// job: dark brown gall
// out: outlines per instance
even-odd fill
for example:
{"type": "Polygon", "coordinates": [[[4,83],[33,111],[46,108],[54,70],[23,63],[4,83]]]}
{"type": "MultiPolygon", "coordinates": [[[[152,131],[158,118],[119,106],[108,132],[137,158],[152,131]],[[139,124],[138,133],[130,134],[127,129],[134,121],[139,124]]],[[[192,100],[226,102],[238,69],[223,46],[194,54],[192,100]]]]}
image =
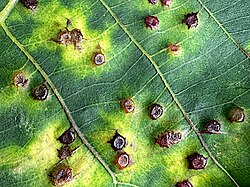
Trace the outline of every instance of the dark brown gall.
{"type": "Polygon", "coordinates": [[[71,149],[70,146],[66,145],[66,146],[61,147],[61,149],[56,151],[58,151],[58,156],[61,160],[66,159],[69,157],[70,157],[77,151],[79,147],[75,148],[76,149],[71,149]]]}
{"type": "Polygon", "coordinates": [[[193,153],[195,154],[189,156],[188,158],[187,156],[187,159],[189,163],[189,169],[193,169],[197,170],[204,169],[207,163],[208,158],[204,157],[204,156],[197,153],[193,153]]]}
{"type": "Polygon", "coordinates": [[[220,133],[221,125],[218,121],[214,120],[209,120],[211,121],[208,121],[206,125],[206,129],[200,132],[200,133],[215,134],[220,133]]]}
{"type": "Polygon", "coordinates": [[[193,27],[196,27],[198,24],[198,15],[197,17],[198,12],[194,13],[190,13],[184,16],[184,18],[182,22],[182,23],[187,25],[189,30],[191,28],[193,27]]]}
{"type": "Polygon", "coordinates": [[[65,30],[60,30],[58,34],[56,39],[51,39],[51,41],[53,41],[59,44],[65,44],[67,47],[69,44],[73,44],[75,48],[76,49],[80,51],[82,50],[82,47],[79,45],[83,40],[84,39],[82,34],[80,30],[75,28],[74,29],[70,31],[68,28],[69,25],[71,25],[71,22],[68,18],[67,23],[65,30]]]}
{"type": "Polygon", "coordinates": [[[29,82],[29,81],[25,76],[23,73],[19,73],[15,75],[14,80],[15,81],[13,81],[15,86],[17,87],[21,87],[25,89],[27,86],[29,82]]]}
{"type": "Polygon", "coordinates": [[[179,182],[174,186],[179,187],[193,187],[193,186],[188,180],[188,179],[185,180],[181,182],[179,182]]]}
{"type": "Polygon", "coordinates": [[[70,128],[64,132],[58,139],[62,144],[66,144],[67,145],[72,143],[75,139],[76,138],[76,134],[74,130],[72,129],[74,128],[70,128]]]}
{"type": "Polygon", "coordinates": [[[25,7],[28,9],[35,10],[36,9],[38,5],[38,1],[36,0],[21,0],[21,2],[24,6],[25,7]]]}
{"type": "Polygon", "coordinates": [[[169,131],[171,132],[166,131],[160,135],[155,139],[155,143],[160,145],[160,147],[167,148],[169,148],[171,145],[179,143],[181,141],[182,137],[182,136],[180,132],[169,131]]]}
{"type": "Polygon", "coordinates": [[[72,170],[69,166],[67,166],[64,164],[60,164],[56,166],[50,174],[49,176],[51,177],[51,181],[53,185],[58,186],[62,186],[73,179],[73,175],[72,170]]]}
{"type": "Polygon", "coordinates": [[[152,29],[150,30],[157,29],[158,28],[159,22],[158,18],[154,16],[149,16],[144,19],[144,23],[146,24],[146,28],[152,29]]]}
{"type": "Polygon", "coordinates": [[[124,99],[122,102],[122,106],[126,114],[127,113],[132,113],[135,109],[135,105],[132,99],[124,99]]]}
{"type": "Polygon", "coordinates": [[[127,138],[125,138],[116,131],[116,132],[112,139],[107,142],[110,143],[111,147],[116,151],[120,151],[124,148],[125,148],[127,144],[126,139],[127,138]]]}
{"type": "Polygon", "coordinates": [[[49,91],[46,85],[45,84],[41,84],[41,85],[37,87],[32,91],[32,95],[34,99],[38,100],[43,101],[47,99],[49,95],[49,91]]]}
{"type": "Polygon", "coordinates": [[[114,163],[116,167],[120,170],[124,169],[125,168],[129,165],[131,161],[130,160],[130,156],[125,152],[121,152],[123,153],[118,153],[118,154],[115,158],[114,163]]]}
{"type": "Polygon", "coordinates": [[[155,120],[162,116],[163,113],[163,109],[161,105],[157,104],[152,104],[149,109],[149,115],[151,118],[151,119],[155,120]]]}
{"type": "Polygon", "coordinates": [[[229,120],[232,122],[243,122],[245,118],[244,110],[242,108],[236,107],[232,109],[231,110],[229,113],[229,120]]]}

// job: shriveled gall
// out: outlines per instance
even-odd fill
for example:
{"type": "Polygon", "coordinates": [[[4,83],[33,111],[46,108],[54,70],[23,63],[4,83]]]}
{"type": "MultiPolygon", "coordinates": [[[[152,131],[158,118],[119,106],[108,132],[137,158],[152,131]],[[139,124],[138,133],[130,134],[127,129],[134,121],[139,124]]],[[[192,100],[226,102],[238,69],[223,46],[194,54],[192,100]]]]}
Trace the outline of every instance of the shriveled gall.
{"type": "Polygon", "coordinates": [[[13,83],[16,87],[22,87],[24,89],[28,86],[29,82],[29,79],[22,73],[17,73],[14,78],[13,83]]]}
{"type": "Polygon", "coordinates": [[[51,41],[53,41],[59,44],[62,44],[67,46],[71,44],[73,44],[75,48],[76,49],[80,51],[82,50],[82,47],[79,45],[83,40],[84,39],[82,34],[80,30],[81,29],[74,28],[74,29],[70,31],[68,28],[69,25],[71,25],[71,21],[69,20],[67,20],[67,25],[64,31],[60,29],[60,30],[58,34],[56,39],[51,39],[51,41]]]}
{"type": "Polygon", "coordinates": [[[207,163],[208,158],[204,157],[205,156],[198,154],[200,153],[194,153],[194,154],[189,156],[188,158],[187,156],[187,159],[189,163],[189,169],[193,169],[197,170],[204,169],[207,163]]]}
{"type": "Polygon", "coordinates": [[[190,13],[184,16],[184,18],[182,22],[182,23],[187,25],[189,30],[191,28],[193,27],[196,27],[198,24],[198,15],[197,17],[198,12],[194,13],[190,13]]]}
{"type": "Polygon", "coordinates": [[[124,109],[125,113],[132,113],[135,109],[135,105],[132,99],[128,98],[129,99],[124,99],[122,102],[122,108],[124,109]]]}
{"type": "Polygon", "coordinates": [[[153,16],[147,16],[144,20],[145,25],[146,23],[146,28],[148,28],[152,30],[154,29],[158,29],[159,21],[157,17],[153,16]]]}
{"type": "Polygon", "coordinates": [[[162,116],[163,112],[163,109],[161,105],[154,103],[155,104],[151,104],[149,108],[149,115],[151,119],[155,120],[162,116]]]}
{"type": "Polygon", "coordinates": [[[26,7],[28,9],[35,10],[36,9],[38,5],[38,1],[36,0],[21,0],[21,2],[25,8],[26,7]]]}
{"type": "Polygon", "coordinates": [[[162,6],[168,6],[170,9],[172,6],[172,1],[174,0],[161,0],[162,6]]]}
{"type": "Polygon", "coordinates": [[[115,158],[114,163],[116,167],[120,170],[124,169],[125,168],[129,165],[131,164],[130,156],[125,152],[121,152],[123,153],[118,153],[115,158]]]}
{"type": "Polygon", "coordinates": [[[180,51],[180,46],[177,44],[171,44],[167,46],[167,49],[169,53],[174,55],[178,55],[180,51]]]}
{"type": "Polygon", "coordinates": [[[231,109],[229,113],[229,120],[232,122],[238,122],[236,123],[243,122],[245,120],[245,116],[244,111],[242,108],[238,107],[235,107],[231,109]]]}
{"type": "Polygon", "coordinates": [[[34,89],[33,88],[32,95],[35,100],[38,100],[43,101],[47,99],[49,95],[49,90],[45,84],[42,84],[40,85],[34,89]]]}
{"type": "Polygon", "coordinates": [[[70,157],[80,148],[78,147],[74,149],[71,149],[71,147],[67,145],[62,147],[60,148],[62,149],[57,150],[58,152],[58,156],[61,160],[66,159],[69,157],[70,157]]]}
{"type": "Polygon", "coordinates": [[[72,143],[76,138],[76,134],[74,130],[72,129],[74,128],[70,128],[64,132],[58,139],[61,143],[67,145],[72,143]]]}
{"type": "Polygon", "coordinates": [[[190,183],[188,179],[185,180],[180,182],[179,182],[174,186],[178,187],[192,187],[194,186],[190,183]]]}
{"type": "Polygon", "coordinates": [[[116,132],[112,139],[108,141],[113,149],[113,150],[117,151],[121,151],[122,149],[126,147],[127,144],[126,139],[127,138],[125,138],[116,131],[116,132]]]}
{"type": "Polygon", "coordinates": [[[158,0],[149,0],[149,4],[150,3],[154,5],[158,3],[158,0]]]}
{"type": "Polygon", "coordinates": [[[49,175],[51,179],[52,184],[56,186],[62,186],[67,183],[73,179],[73,174],[72,169],[68,166],[64,164],[60,164],[56,166],[49,175]]]}
{"type": "Polygon", "coordinates": [[[99,52],[97,53],[95,53],[93,57],[93,61],[95,65],[99,66],[104,64],[105,62],[105,57],[103,53],[99,52]]]}
{"type": "Polygon", "coordinates": [[[180,142],[182,138],[182,136],[180,132],[171,131],[169,132],[170,131],[165,131],[165,132],[160,134],[155,140],[155,143],[160,145],[160,147],[166,148],[170,148],[171,145],[176,144],[180,142]]]}
{"type": "Polygon", "coordinates": [[[206,129],[200,132],[201,133],[213,134],[217,134],[220,133],[221,125],[218,121],[214,120],[209,120],[211,121],[208,121],[206,125],[206,129]]]}

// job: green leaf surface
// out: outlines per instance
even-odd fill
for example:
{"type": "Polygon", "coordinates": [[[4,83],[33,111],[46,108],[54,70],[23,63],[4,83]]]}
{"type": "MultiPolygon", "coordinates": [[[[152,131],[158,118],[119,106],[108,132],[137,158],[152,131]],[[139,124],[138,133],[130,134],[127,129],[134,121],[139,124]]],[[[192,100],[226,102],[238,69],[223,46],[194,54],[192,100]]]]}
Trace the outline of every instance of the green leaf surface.
{"type": "Polygon", "coordinates": [[[206,186],[221,187],[239,186],[244,187],[250,186],[250,143],[249,121],[250,111],[250,26],[249,15],[250,5],[249,0],[209,0],[173,0],[171,8],[162,7],[160,2],[154,6],[146,0],[83,0],[38,0],[38,7],[33,11],[26,8],[18,0],[0,0],[0,44],[1,48],[0,75],[0,172],[1,186],[52,186],[49,174],[60,160],[57,156],[57,150],[63,145],[56,139],[72,125],[78,136],[76,141],[72,143],[72,147],[82,146],[69,159],[62,161],[72,168],[74,178],[64,186],[96,187],[117,186],[131,186],[154,187],[173,186],[178,182],[188,179],[196,187],[206,186]],[[130,156],[133,163],[121,171],[114,164],[116,153],[107,142],[114,136],[116,129],[129,143],[124,149],[130,156]],[[67,19],[71,20],[70,30],[76,28],[81,30],[84,40],[81,44],[83,51],[75,50],[73,43],[67,46],[51,41],[56,38],[60,29],[65,29],[67,19]],[[182,141],[165,149],[155,143],[155,138],[166,130],[182,132],[182,141]],[[187,157],[196,152],[208,157],[208,162],[204,170],[189,170],[187,157]],[[32,96],[32,90],[44,82],[49,88],[49,98],[44,101],[35,100],[32,96]],[[229,111],[236,106],[244,109],[245,121],[240,123],[230,122],[228,118],[229,111]],[[199,134],[205,128],[206,122],[214,119],[221,123],[221,134],[199,134]],[[152,103],[158,103],[163,107],[164,113],[158,120],[152,120],[149,116],[149,108],[152,103]],[[182,21],[185,15],[193,12],[198,12],[198,26],[189,29],[182,21]],[[26,89],[13,85],[14,76],[21,72],[30,80],[26,89]],[[158,29],[152,30],[146,28],[144,18],[150,15],[157,16],[160,22],[158,29]],[[135,112],[126,114],[121,106],[122,100],[130,97],[135,102],[135,112]],[[105,56],[105,64],[96,67],[92,61],[93,55],[101,51],[105,56]],[[173,55],[165,47],[176,43],[180,46],[179,54],[173,55]]]}

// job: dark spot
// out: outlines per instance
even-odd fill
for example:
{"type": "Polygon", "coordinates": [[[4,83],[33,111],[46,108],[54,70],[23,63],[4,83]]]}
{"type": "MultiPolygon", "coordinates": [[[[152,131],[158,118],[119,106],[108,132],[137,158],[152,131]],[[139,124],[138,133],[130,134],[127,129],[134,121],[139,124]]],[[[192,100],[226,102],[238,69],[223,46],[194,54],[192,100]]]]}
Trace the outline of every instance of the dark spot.
{"type": "Polygon", "coordinates": [[[51,181],[53,185],[57,186],[61,186],[65,184],[73,179],[73,175],[72,170],[69,166],[67,166],[64,164],[60,164],[56,166],[50,174],[49,176],[51,177],[51,181]]]}
{"type": "Polygon", "coordinates": [[[187,156],[187,159],[189,163],[189,169],[196,169],[194,170],[204,169],[207,163],[208,158],[204,157],[204,156],[197,153],[193,153],[195,154],[189,156],[188,158],[187,156]]]}
{"type": "Polygon", "coordinates": [[[66,159],[69,157],[70,157],[76,152],[79,147],[75,148],[76,149],[71,149],[70,146],[66,145],[67,146],[62,146],[60,150],[56,150],[58,151],[58,156],[61,160],[66,159]]]}
{"type": "Polygon", "coordinates": [[[128,113],[132,113],[134,111],[135,107],[135,105],[132,99],[124,99],[122,102],[122,106],[125,112],[128,113]]]}
{"type": "Polygon", "coordinates": [[[174,0],[161,0],[162,4],[162,6],[167,6],[171,8],[172,4],[172,1],[174,0]]]}
{"type": "Polygon", "coordinates": [[[153,104],[150,106],[149,115],[151,118],[151,119],[155,120],[159,118],[163,113],[163,109],[161,105],[157,104],[153,104]]]}
{"type": "Polygon", "coordinates": [[[206,125],[206,129],[200,132],[201,133],[215,134],[220,132],[221,126],[221,125],[218,121],[214,120],[209,120],[211,121],[208,121],[206,125]]]}
{"type": "Polygon", "coordinates": [[[32,91],[32,95],[34,99],[42,101],[47,99],[49,94],[49,91],[46,85],[45,84],[41,84],[41,85],[37,87],[32,91]]]}
{"type": "Polygon", "coordinates": [[[107,142],[110,143],[112,148],[116,151],[119,151],[126,147],[127,144],[126,139],[127,138],[125,138],[116,131],[116,132],[112,139],[107,142]]]}
{"type": "Polygon", "coordinates": [[[105,58],[104,54],[100,53],[95,53],[93,57],[94,64],[98,66],[104,64],[105,62],[105,58]]]}
{"type": "Polygon", "coordinates": [[[170,146],[171,145],[179,143],[181,141],[182,137],[181,133],[179,132],[169,131],[171,132],[166,131],[160,135],[155,139],[155,143],[159,144],[161,148],[162,147],[165,148],[169,148],[170,146]]]}
{"type": "Polygon", "coordinates": [[[193,27],[196,27],[198,24],[198,18],[197,16],[198,12],[194,13],[190,13],[184,16],[184,18],[182,22],[184,25],[184,23],[188,26],[188,30],[189,29],[193,27]]]}
{"type": "Polygon", "coordinates": [[[245,118],[244,110],[242,108],[238,107],[235,107],[231,109],[229,113],[229,120],[232,122],[243,122],[245,118]]]}
{"type": "Polygon", "coordinates": [[[118,153],[118,154],[115,158],[114,163],[116,167],[120,170],[124,169],[125,168],[130,164],[130,156],[125,152],[121,152],[123,153],[118,153]]]}
{"type": "Polygon", "coordinates": [[[157,4],[158,2],[158,0],[149,0],[149,3],[153,4],[157,4]]]}
{"type": "Polygon", "coordinates": [[[179,182],[174,186],[179,187],[193,187],[193,186],[188,180],[188,179],[185,180],[181,182],[179,182]]]}
{"type": "Polygon", "coordinates": [[[74,132],[73,128],[70,128],[64,132],[58,139],[62,144],[66,144],[66,145],[70,144],[75,140],[76,136],[75,132],[74,132]]]}
{"type": "Polygon", "coordinates": [[[180,46],[176,44],[170,44],[170,46],[169,44],[167,48],[169,52],[170,53],[176,55],[178,55],[180,50],[180,46]]]}
{"type": "Polygon", "coordinates": [[[152,30],[153,29],[157,29],[159,24],[159,21],[157,17],[153,16],[149,16],[144,19],[144,23],[146,24],[146,28],[148,28],[152,30]]]}
{"type": "Polygon", "coordinates": [[[15,81],[13,81],[15,86],[18,87],[26,88],[29,82],[29,81],[25,76],[23,73],[19,73],[15,75],[14,80],[15,81]]]}
{"type": "Polygon", "coordinates": [[[24,6],[25,7],[29,9],[34,10],[37,8],[38,2],[37,0],[21,0],[21,2],[24,6]]]}
{"type": "Polygon", "coordinates": [[[70,31],[67,27],[72,24],[70,20],[68,18],[67,20],[67,26],[64,31],[63,29],[62,31],[61,28],[58,34],[56,39],[51,39],[51,41],[53,41],[59,44],[65,44],[67,47],[70,44],[74,44],[75,49],[78,49],[80,52],[82,49],[80,45],[79,47],[79,42],[80,44],[83,40],[84,39],[82,34],[80,30],[75,28],[74,29],[70,31]]]}

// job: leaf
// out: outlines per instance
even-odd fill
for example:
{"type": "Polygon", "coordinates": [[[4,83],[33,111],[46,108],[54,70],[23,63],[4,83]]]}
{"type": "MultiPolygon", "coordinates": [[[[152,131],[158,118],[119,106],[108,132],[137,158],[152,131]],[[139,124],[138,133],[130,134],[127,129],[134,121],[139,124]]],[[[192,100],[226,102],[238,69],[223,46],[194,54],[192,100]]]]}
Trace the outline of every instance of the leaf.
{"type": "Polygon", "coordinates": [[[250,168],[249,151],[250,80],[249,73],[250,30],[249,13],[250,5],[247,0],[232,1],[226,0],[209,1],[197,0],[173,0],[171,8],[151,4],[146,0],[141,1],[121,0],[112,1],[108,0],[87,1],[42,0],[38,2],[38,7],[33,11],[26,8],[16,0],[1,0],[0,5],[0,37],[1,49],[0,116],[1,122],[0,135],[0,176],[2,186],[52,186],[49,175],[58,162],[57,151],[63,145],[56,139],[72,125],[78,135],[77,140],[70,145],[75,148],[82,145],[68,160],[63,162],[71,167],[75,177],[64,186],[173,186],[178,182],[188,179],[195,186],[250,186],[250,168]],[[116,129],[129,143],[124,149],[130,156],[134,163],[122,170],[118,170],[114,164],[116,153],[107,142],[114,136],[116,129]],[[80,29],[85,40],[81,43],[82,51],[74,50],[74,44],[67,46],[54,42],[60,29],[64,29],[68,18],[72,23],[68,30],[80,29]],[[155,138],[166,130],[182,132],[182,141],[165,149],[155,143],[155,138]],[[204,171],[188,169],[187,157],[197,151],[209,159],[204,171]],[[49,87],[49,98],[44,101],[35,100],[32,96],[32,91],[42,83],[49,87]],[[230,122],[228,118],[229,112],[234,106],[244,109],[245,119],[242,123],[230,122]],[[217,120],[221,125],[221,134],[201,134],[208,120],[217,120]],[[153,120],[148,116],[151,103],[158,103],[163,107],[164,113],[159,119],[153,120]],[[198,12],[198,26],[189,29],[182,21],[186,14],[198,12]],[[150,15],[157,16],[159,20],[159,27],[155,30],[146,29],[144,18],[150,15]],[[121,106],[122,100],[130,97],[135,102],[135,112],[126,114],[121,106]],[[16,75],[21,73],[29,80],[27,87],[17,86],[13,84],[16,75]],[[105,56],[105,64],[98,66],[93,65],[93,55],[100,52],[105,56]],[[166,46],[177,43],[181,48],[177,55],[169,53],[166,46]]]}

